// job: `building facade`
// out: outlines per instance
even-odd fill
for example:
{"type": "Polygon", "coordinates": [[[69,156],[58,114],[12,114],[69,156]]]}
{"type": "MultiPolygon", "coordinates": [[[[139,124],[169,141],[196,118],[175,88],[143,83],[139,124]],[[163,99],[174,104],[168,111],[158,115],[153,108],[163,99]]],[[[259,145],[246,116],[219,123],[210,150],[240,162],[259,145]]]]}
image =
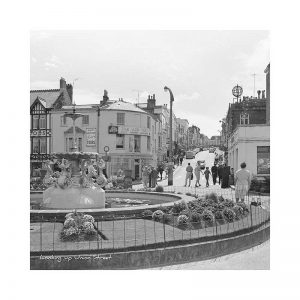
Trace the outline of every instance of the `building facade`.
{"type": "Polygon", "coordinates": [[[244,96],[243,101],[229,105],[229,109],[226,118],[225,130],[228,147],[228,163],[235,171],[239,169],[242,162],[246,162],[248,171],[249,169],[253,175],[270,175],[270,124],[269,126],[270,106],[266,104],[271,101],[268,98],[270,95],[270,83],[268,82],[270,74],[270,65],[268,65],[267,69],[266,83],[267,91],[267,99],[264,91],[258,91],[258,97],[253,98],[245,97],[244,96]]]}
{"type": "Polygon", "coordinates": [[[177,140],[178,144],[179,147],[185,150],[187,149],[188,143],[188,133],[189,123],[187,119],[176,118],[177,125],[177,129],[176,131],[178,136],[177,140]]]}
{"type": "Polygon", "coordinates": [[[40,90],[31,90],[30,94],[30,164],[31,176],[35,176],[35,170],[39,170],[45,168],[44,164],[49,158],[49,156],[52,151],[52,128],[53,124],[51,121],[51,113],[53,109],[59,109],[64,105],[68,105],[72,104],[73,88],[71,84],[66,84],[65,78],[60,78],[60,89],[40,90]]]}
{"type": "MultiPolygon", "coordinates": [[[[108,154],[111,160],[107,164],[107,172],[108,176],[115,175],[119,169],[126,170],[131,170],[131,174],[132,178],[137,179],[141,178],[141,170],[143,165],[151,165],[156,167],[158,159],[160,121],[148,113],[131,103],[122,100],[112,101],[108,99],[104,99],[100,105],[76,105],[75,110],[84,116],[76,120],[75,123],[78,151],[96,152],[104,156],[105,154],[105,147],[109,148],[108,154]]],[[[72,120],[64,116],[66,112],[71,112],[74,106],[65,106],[58,110],[54,110],[52,114],[53,130],[53,152],[69,152],[73,144],[73,133],[72,120]]]]}
{"type": "Polygon", "coordinates": [[[188,149],[192,149],[196,147],[199,147],[201,143],[201,141],[200,128],[194,125],[192,125],[192,126],[188,128],[188,149]]]}

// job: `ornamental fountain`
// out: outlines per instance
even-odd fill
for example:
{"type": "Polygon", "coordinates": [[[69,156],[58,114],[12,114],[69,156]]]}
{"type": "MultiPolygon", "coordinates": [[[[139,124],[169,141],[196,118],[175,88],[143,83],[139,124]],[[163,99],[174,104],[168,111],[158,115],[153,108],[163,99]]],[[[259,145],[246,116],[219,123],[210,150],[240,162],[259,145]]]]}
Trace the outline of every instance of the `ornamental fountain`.
{"type": "Polygon", "coordinates": [[[98,155],[98,153],[90,152],[79,152],[76,141],[75,123],[76,119],[83,117],[83,115],[75,112],[75,106],[73,106],[73,113],[65,113],[65,117],[71,118],[73,122],[73,144],[70,152],[62,153],[52,153],[52,161],[49,161],[47,174],[45,178],[45,182],[49,187],[44,192],[41,207],[43,209],[98,209],[105,208],[105,192],[101,187],[105,186],[107,181],[102,172],[105,167],[105,163],[98,155]],[[61,161],[60,165],[61,173],[53,172],[52,166],[55,159],[61,161]],[[95,183],[93,179],[95,169],[92,167],[94,161],[99,171],[99,175],[95,183]],[[88,174],[86,174],[86,170],[88,170],[88,174]]]}

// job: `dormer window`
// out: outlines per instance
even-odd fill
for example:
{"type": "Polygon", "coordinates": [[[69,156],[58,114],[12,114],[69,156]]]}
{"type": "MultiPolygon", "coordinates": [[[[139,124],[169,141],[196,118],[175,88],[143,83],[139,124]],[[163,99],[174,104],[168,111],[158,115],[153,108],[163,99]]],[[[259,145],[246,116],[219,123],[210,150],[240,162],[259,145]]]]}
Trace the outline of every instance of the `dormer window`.
{"type": "Polygon", "coordinates": [[[243,113],[240,115],[240,125],[248,125],[249,123],[249,114],[243,113]]]}

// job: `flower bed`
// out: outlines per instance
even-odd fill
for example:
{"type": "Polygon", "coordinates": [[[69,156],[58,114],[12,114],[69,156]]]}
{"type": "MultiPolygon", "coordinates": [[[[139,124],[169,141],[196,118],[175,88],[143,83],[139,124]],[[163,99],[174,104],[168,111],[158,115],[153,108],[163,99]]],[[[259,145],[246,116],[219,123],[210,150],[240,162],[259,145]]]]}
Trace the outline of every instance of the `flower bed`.
{"type": "MultiPolygon", "coordinates": [[[[174,203],[171,207],[156,211],[152,215],[152,219],[157,222],[164,222],[182,229],[198,229],[198,228],[214,226],[216,224],[222,224],[232,222],[239,220],[247,216],[249,212],[249,207],[244,203],[236,203],[228,199],[224,199],[221,195],[220,197],[213,193],[203,196],[187,203],[183,201],[174,203]]],[[[142,218],[149,218],[151,215],[151,211],[145,210],[142,214],[142,218]]]]}
{"type": "Polygon", "coordinates": [[[70,213],[65,216],[65,220],[62,231],[61,230],[60,239],[63,241],[74,241],[93,240],[96,238],[97,234],[94,223],[94,218],[90,215],[79,213],[75,211],[74,213],[70,213]]]}

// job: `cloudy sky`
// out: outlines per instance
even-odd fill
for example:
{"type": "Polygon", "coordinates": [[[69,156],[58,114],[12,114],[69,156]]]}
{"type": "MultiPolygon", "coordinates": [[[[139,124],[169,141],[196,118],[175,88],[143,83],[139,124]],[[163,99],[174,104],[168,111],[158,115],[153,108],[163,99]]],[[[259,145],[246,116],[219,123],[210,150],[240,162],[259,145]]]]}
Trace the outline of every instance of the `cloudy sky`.
{"type": "Polygon", "coordinates": [[[253,96],[254,82],[252,74],[255,74],[256,90],[265,88],[265,79],[264,70],[270,60],[269,55],[269,31],[264,31],[32,31],[31,36],[31,76],[30,89],[42,89],[59,88],[59,77],[64,77],[68,83],[72,83],[76,78],[74,89],[74,95],[76,104],[97,103],[102,99],[103,89],[107,89],[110,99],[122,98],[126,101],[137,103],[139,90],[139,102],[146,102],[148,94],[155,94],[159,105],[169,103],[169,95],[162,90],[165,85],[171,88],[175,97],[174,110],[177,117],[188,119],[191,125],[200,126],[201,132],[209,136],[218,134],[220,127],[219,120],[226,115],[228,104],[233,98],[231,91],[234,85],[238,84],[243,86],[245,96],[253,96]]]}

